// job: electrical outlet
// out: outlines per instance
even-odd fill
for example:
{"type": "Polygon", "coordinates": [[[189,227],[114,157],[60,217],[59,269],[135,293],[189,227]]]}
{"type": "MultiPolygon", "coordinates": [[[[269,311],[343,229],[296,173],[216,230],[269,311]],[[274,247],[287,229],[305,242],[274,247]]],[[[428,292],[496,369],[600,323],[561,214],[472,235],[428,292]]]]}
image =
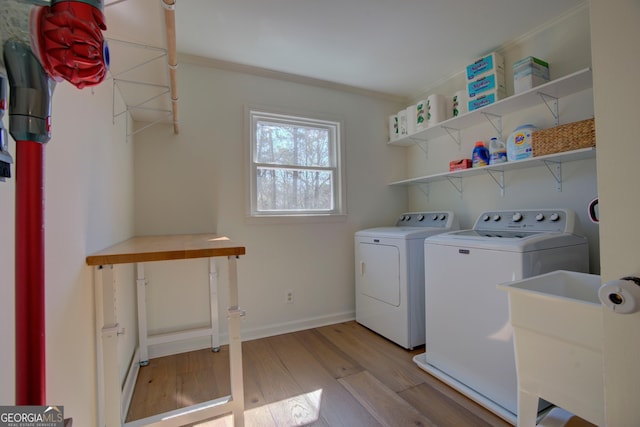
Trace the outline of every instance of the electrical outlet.
{"type": "Polygon", "coordinates": [[[293,304],[294,302],[294,294],[293,290],[287,290],[285,294],[285,300],[287,304],[293,304]]]}

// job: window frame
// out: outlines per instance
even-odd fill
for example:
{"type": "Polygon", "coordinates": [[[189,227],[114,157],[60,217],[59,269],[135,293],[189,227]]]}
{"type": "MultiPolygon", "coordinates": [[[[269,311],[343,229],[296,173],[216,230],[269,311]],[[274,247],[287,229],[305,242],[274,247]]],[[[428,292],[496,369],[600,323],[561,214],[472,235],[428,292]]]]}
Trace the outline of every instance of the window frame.
{"type": "Polygon", "coordinates": [[[247,132],[247,178],[248,182],[247,213],[247,218],[271,218],[298,219],[337,218],[346,214],[345,191],[343,121],[332,117],[322,117],[318,114],[283,111],[271,108],[252,106],[245,106],[245,128],[247,132]],[[284,168],[323,170],[331,171],[334,175],[332,190],[333,210],[274,210],[268,211],[258,210],[257,192],[258,182],[257,168],[267,166],[284,166],[284,168]],[[257,150],[257,125],[260,121],[329,129],[330,139],[329,143],[330,159],[334,162],[328,166],[303,166],[291,164],[287,165],[276,165],[269,163],[258,162],[256,158],[257,150]]]}

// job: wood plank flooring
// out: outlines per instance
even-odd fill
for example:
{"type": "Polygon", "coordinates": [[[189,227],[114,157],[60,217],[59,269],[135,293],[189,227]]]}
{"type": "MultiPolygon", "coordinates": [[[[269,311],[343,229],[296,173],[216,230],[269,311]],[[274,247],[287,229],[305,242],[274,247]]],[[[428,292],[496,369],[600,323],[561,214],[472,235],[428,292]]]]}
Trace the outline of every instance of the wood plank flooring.
{"type": "MultiPolygon", "coordinates": [[[[368,427],[380,426],[509,427],[508,423],[417,367],[412,360],[414,355],[424,352],[424,347],[409,352],[353,321],[246,342],[242,342],[245,397],[245,425],[265,427],[321,426],[368,427]]],[[[153,359],[149,365],[140,369],[127,420],[131,421],[209,400],[230,394],[228,348],[224,345],[217,354],[208,349],[153,359]]],[[[200,427],[233,426],[231,417],[227,416],[193,425],[200,427]]],[[[588,426],[592,424],[579,420],[571,426],[588,426]]]]}

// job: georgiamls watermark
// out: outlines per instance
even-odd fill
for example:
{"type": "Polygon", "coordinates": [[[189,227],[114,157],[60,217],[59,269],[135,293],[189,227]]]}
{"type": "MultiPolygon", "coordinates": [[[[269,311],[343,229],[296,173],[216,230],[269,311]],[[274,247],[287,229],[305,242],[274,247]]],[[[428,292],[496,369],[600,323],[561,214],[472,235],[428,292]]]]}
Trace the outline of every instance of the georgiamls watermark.
{"type": "Polygon", "coordinates": [[[0,427],[64,427],[64,413],[63,406],[48,406],[0,406],[0,427]]]}

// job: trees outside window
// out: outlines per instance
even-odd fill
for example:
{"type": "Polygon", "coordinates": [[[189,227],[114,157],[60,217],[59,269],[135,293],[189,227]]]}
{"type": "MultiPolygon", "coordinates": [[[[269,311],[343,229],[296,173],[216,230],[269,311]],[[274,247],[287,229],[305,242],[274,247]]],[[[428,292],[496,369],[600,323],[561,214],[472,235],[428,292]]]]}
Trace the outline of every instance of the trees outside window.
{"type": "Polygon", "coordinates": [[[250,110],[251,142],[251,212],[252,216],[273,215],[329,215],[342,213],[342,189],[340,137],[341,131],[339,122],[250,110]]]}

